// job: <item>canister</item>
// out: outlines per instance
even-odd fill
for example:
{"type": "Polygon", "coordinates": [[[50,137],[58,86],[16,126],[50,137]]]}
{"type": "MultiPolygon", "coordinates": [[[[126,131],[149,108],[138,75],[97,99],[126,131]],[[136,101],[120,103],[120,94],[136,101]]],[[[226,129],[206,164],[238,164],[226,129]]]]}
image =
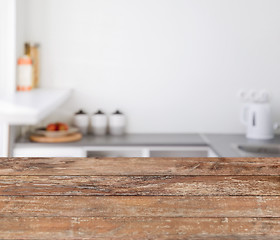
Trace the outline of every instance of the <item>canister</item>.
{"type": "Polygon", "coordinates": [[[121,135],[125,134],[126,126],[126,119],[125,115],[118,110],[117,111],[110,115],[109,120],[109,133],[112,135],[121,135]]]}
{"type": "Polygon", "coordinates": [[[89,118],[87,114],[87,113],[82,110],[81,110],[77,112],[76,112],[74,116],[74,124],[80,131],[83,135],[87,134],[88,133],[89,123],[89,118]]]}
{"type": "Polygon", "coordinates": [[[107,131],[107,118],[106,114],[105,114],[100,110],[99,110],[91,116],[91,123],[92,131],[94,135],[106,135],[107,131]]]}

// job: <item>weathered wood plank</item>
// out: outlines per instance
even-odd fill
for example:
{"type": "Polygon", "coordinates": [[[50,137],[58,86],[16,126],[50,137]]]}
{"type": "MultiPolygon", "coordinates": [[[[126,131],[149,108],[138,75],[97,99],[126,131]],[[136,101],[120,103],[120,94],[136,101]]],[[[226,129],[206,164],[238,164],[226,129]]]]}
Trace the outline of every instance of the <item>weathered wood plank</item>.
{"type": "Polygon", "coordinates": [[[280,177],[276,176],[0,176],[0,195],[6,196],[19,195],[69,195],[112,196],[110,195],[123,196],[127,195],[136,196],[140,195],[147,196],[177,195],[188,196],[210,195],[231,196],[241,195],[245,196],[250,195],[254,196],[261,195],[271,195],[280,196],[280,177]]]}
{"type": "Polygon", "coordinates": [[[94,158],[0,158],[0,175],[156,175],[241,175],[280,175],[280,158],[106,158],[102,159],[94,158]]]}
{"type": "Polygon", "coordinates": [[[260,239],[280,239],[280,158],[258,159],[244,159],[203,158],[149,159],[124,158],[114,159],[83,159],[77,158],[41,159],[9,159],[1,158],[0,163],[0,208],[0,239],[7,239],[128,239],[260,239]]]}
{"type": "Polygon", "coordinates": [[[0,238],[11,239],[11,238],[30,239],[66,239],[89,238],[93,239],[97,238],[116,239],[181,239],[193,237],[199,239],[209,237],[219,239],[227,237],[227,239],[245,239],[242,237],[250,237],[256,239],[266,237],[266,239],[279,238],[280,232],[280,218],[144,218],[140,217],[136,218],[131,217],[127,218],[118,218],[120,217],[106,218],[72,217],[73,218],[49,217],[30,217],[20,218],[16,217],[14,218],[0,218],[0,238]]]}
{"type": "Polygon", "coordinates": [[[22,196],[2,197],[0,199],[0,217],[34,217],[38,216],[51,217],[120,217],[213,217],[280,217],[280,197],[263,196],[248,197],[208,196],[198,197],[164,196],[140,196],[136,197],[132,196],[108,196],[104,197],[88,196],[22,196]]]}

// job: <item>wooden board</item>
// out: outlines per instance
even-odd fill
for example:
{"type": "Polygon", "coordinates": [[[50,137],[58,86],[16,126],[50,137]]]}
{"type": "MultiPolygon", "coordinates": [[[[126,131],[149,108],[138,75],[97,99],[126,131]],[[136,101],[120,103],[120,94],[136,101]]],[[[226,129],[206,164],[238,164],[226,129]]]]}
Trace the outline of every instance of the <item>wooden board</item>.
{"type": "Polygon", "coordinates": [[[0,176],[0,195],[5,196],[13,195],[14,196],[24,195],[31,196],[48,196],[46,195],[79,196],[241,196],[280,196],[280,176],[237,176],[239,177],[231,176],[12,176],[0,176]]]}
{"type": "Polygon", "coordinates": [[[28,217],[0,218],[0,237],[6,239],[89,239],[138,239],[136,240],[149,239],[206,239],[249,239],[253,240],[264,239],[279,239],[280,231],[280,222],[279,218],[195,218],[176,217],[178,218],[150,217],[79,217],[28,217]]]}
{"type": "Polygon", "coordinates": [[[0,175],[41,175],[58,176],[60,175],[75,176],[85,175],[90,176],[129,176],[136,175],[145,176],[149,175],[166,176],[175,176],[179,175],[186,176],[215,176],[219,175],[234,176],[276,176],[280,175],[280,158],[159,158],[85,158],[0,158],[0,175]]]}
{"type": "Polygon", "coordinates": [[[140,239],[268,239],[279,239],[280,233],[280,158],[167,158],[116,158],[112,159],[82,158],[0,158],[0,239],[140,239]]]}
{"type": "Polygon", "coordinates": [[[45,217],[78,217],[125,217],[129,216],[134,217],[187,217],[191,218],[202,217],[207,217],[211,218],[220,217],[247,217],[251,218],[274,217],[280,217],[280,196],[136,196],[45,196],[0,196],[0,217],[36,217],[40,216],[45,217]]]}
{"type": "Polygon", "coordinates": [[[78,141],[82,139],[82,134],[80,133],[73,133],[68,135],[57,137],[49,137],[41,135],[30,135],[30,140],[35,142],[46,143],[56,143],[67,142],[71,142],[78,141]]]}

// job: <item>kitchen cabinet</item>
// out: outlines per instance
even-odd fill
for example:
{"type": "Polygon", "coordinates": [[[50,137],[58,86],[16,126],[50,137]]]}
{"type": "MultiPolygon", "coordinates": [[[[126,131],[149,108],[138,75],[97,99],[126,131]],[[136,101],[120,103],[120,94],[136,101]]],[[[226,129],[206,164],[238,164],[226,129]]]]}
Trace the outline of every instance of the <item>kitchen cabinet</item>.
{"type": "Polygon", "coordinates": [[[46,117],[53,111],[56,109],[69,98],[71,94],[71,90],[53,89],[36,89],[29,92],[16,92],[12,95],[8,97],[0,96],[0,133],[1,137],[0,142],[7,143],[0,148],[0,156],[7,156],[11,155],[12,149],[10,149],[13,143],[15,137],[14,133],[13,126],[20,125],[32,125],[38,123],[46,117]]]}
{"type": "Polygon", "coordinates": [[[17,125],[29,125],[36,124],[42,120],[52,112],[56,109],[70,97],[71,93],[71,89],[35,89],[28,92],[15,92],[12,96],[8,97],[0,97],[0,121],[3,123],[17,125]]]}
{"type": "Polygon", "coordinates": [[[19,147],[15,146],[13,153],[13,157],[217,157],[217,155],[210,147],[206,146],[188,146],[184,147],[168,146],[144,146],[146,147],[138,146],[132,146],[134,147],[126,146],[110,147],[106,146],[88,147],[90,146],[80,147],[64,147],[60,146],[54,147],[19,147]]]}
{"type": "Polygon", "coordinates": [[[98,147],[94,149],[90,148],[85,149],[87,157],[218,157],[211,148],[207,146],[188,146],[184,147],[168,146],[159,146],[155,147],[151,146],[144,147],[137,147],[139,148],[131,147],[122,148],[124,147],[109,148],[107,147],[103,148],[98,147]]]}
{"type": "Polygon", "coordinates": [[[95,148],[85,148],[86,156],[89,157],[148,157],[148,154],[146,154],[146,149],[141,148],[129,147],[113,147],[115,148],[109,147],[97,147],[95,148]]]}
{"type": "Polygon", "coordinates": [[[39,157],[217,157],[217,155],[205,141],[201,135],[197,134],[127,134],[122,136],[101,136],[85,135],[81,141],[69,143],[38,143],[30,142],[28,138],[22,138],[18,140],[14,146],[13,157],[26,157],[30,156],[39,157]]]}
{"type": "Polygon", "coordinates": [[[211,148],[207,146],[195,146],[177,147],[173,147],[175,146],[170,147],[166,146],[168,147],[154,147],[150,148],[150,152],[149,157],[217,157],[217,156],[211,148]]]}
{"type": "Polygon", "coordinates": [[[63,147],[59,146],[61,147],[15,147],[13,151],[13,157],[86,157],[85,153],[83,149],[78,147],[63,147]]]}
{"type": "Polygon", "coordinates": [[[156,146],[158,147],[150,146],[143,147],[125,147],[127,148],[121,147],[117,147],[113,148],[107,147],[102,148],[98,147],[92,148],[85,148],[87,158],[88,157],[216,157],[217,155],[213,152],[211,148],[207,146],[188,146],[184,147],[168,146],[156,146]]]}

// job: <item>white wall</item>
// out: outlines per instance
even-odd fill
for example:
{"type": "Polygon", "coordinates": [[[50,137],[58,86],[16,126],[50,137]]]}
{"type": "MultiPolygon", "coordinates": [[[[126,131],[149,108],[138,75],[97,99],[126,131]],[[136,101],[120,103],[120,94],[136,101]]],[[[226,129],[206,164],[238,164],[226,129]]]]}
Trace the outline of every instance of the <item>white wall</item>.
{"type": "Polygon", "coordinates": [[[27,13],[29,9],[28,6],[29,6],[28,1],[29,0],[16,0],[16,26],[17,24],[16,33],[16,58],[18,58],[24,54],[24,42],[28,40],[26,39],[30,37],[28,36],[27,35],[27,27],[29,31],[29,28],[27,26],[27,13]]]}
{"type": "Polygon", "coordinates": [[[27,7],[27,0],[0,0],[0,87],[0,95],[10,96],[14,94],[16,89],[16,62],[17,58],[23,54],[23,42],[26,41],[27,33],[25,28],[27,25],[26,21],[27,7]]]}
{"type": "Polygon", "coordinates": [[[16,51],[14,47],[16,39],[16,5],[15,0],[0,0],[0,87],[0,96],[8,96],[12,94],[15,90],[15,69],[16,51]]]}
{"type": "Polygon", "coordinates": [[[271,92],[273,108],[276,120],[280,121],[280,1],[274,0],[132,0],[29,0],[28,39],[42,43],[42,76],[41,87],[72,87],[75,91],[73,98],[59,110],[62,115],[67,116],[80,108],[92,112],[100,108],[109,113],[117,108],[126,113],[129,119],[129,132],[241,132],[245,130],[239,122],[238,113],[241,104],[235,95],[239,89],[266,89],[271,92]]]}
{"type": "MultiPolygon", "coordinates": [[[[11,97],[14,95],[16,88],[16,60],[19,55],[22,54],[22,43],[25,39],[26,30],[24,29],[26,17],[25,15],[27,11],[26,7],[25,0],[0,0],[0,97],[11,97]]],[[[0,122],[0,156],[5,157],[9,156],[9,152],[11,147],[12,140],[14,139],[17,129],[6,124],[0,122]]]]}

